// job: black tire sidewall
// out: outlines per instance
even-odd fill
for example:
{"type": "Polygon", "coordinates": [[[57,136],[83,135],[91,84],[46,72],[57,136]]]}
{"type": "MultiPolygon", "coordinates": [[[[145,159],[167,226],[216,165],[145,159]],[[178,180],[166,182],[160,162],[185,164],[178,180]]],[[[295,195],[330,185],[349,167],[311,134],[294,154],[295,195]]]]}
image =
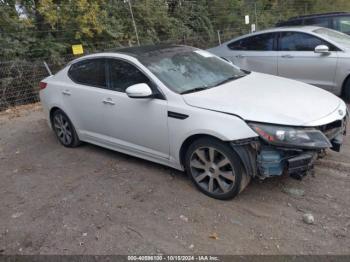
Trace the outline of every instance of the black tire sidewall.
{"type": "Polygon", "coordinates": [[[233,198],[238,195],[240,191],[243,172],[242,173],[243,168],[239,157],[236,153],[230,146],[229,144],[219,140],[213,138],[207,137],[209,138],[201,138],[193,142],[189,147],[186,153],[185,158],[185,168],[186,172],[196,187],[202,192],[206,195],[216,199],[223,200],[228,200],[233,198]],[[236,178],[234,187],[228,192],[223,194],[213,194],[207,191],[200,186],[195,180],[192,174],[190,164],[190,159],[194,151],[202,147],[212,147],[218,150],[224,154],[230,161],[234,170],[236,178]]]}
{"type": "Polygon", "coordinates": [[[350,102],[350,78],[348,78],[345,83],[343,89],[342,95],[344,100],[346,101],[344,102],[350,102]]]}

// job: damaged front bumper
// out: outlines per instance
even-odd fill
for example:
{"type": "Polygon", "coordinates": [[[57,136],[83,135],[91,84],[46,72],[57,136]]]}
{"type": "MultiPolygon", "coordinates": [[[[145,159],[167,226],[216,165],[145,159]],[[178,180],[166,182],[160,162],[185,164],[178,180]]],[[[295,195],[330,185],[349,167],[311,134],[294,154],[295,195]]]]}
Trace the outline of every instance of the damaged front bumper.
{"type": "Polygon", "coordinates": [[[260,151],[257,152],[257,173],[260,178],[263,178],[275,176],[279,176],[283,174],[287,174],[295,178],[300,179],[313,169],[313,165],[315,161],[318,157],[321,152],[315,151],[308,151],[278,148],[268,147],[263,146],[260,151]]]}
{"type": "MultiPolygon", "coordinates": [[[[247,173],[254,177],[258,177],[262,179],[269,177],[280,176],[284,174],[287,174],[296,179],[300,179],[313,170],[315,160],[323,156],[325,152],[325,148],[321,148],[314,149],[310,148],[286,147],[271,144],[260,138],[256,139],[234,142],[232,142],[233,149],[241,156],[242,162],[247,173]]],[[[343,142],[343,138],[346,133],[346,130],[348,115],[343,120],[339,120],[323,126],[317,127],[327,138],[331,144],[330,149],[339,152],[343,142]]]]}

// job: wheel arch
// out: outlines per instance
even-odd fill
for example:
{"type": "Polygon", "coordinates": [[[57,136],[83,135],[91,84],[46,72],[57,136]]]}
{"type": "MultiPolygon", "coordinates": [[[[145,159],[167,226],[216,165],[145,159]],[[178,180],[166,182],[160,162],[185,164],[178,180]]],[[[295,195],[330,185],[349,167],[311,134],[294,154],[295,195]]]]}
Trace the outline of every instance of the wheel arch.
{"type": "Polygon", "coordinates": [[[203,133],[198,133],[200,134],[193,134],[186,138],[183,142],[180,148],[179,155],[180,163],[182,166],[186,166],[184,165],[185,161],[185,157],[187,150],[192,143],[196,140],[198,139],[207,137],[208,138],[213,138],[222,142],[226,142],[216,136],[203,133]]]}
{"type": "MultiPolygon", "coordinates": [[[[232,141],[223,140],[215,136],[206,134],[194,134],[187,138],[181,146],[180,153],[180,161],[182,166],[188,165],[185,164],[186,158],[186,153],[191,144],[195,141],[199,139],[208,138],[225,144],[231,148],[233,155],[236,155],[235,165],[240,165],[236,168],[239,168],[240,179],[238,181],[238,190],[237,194],[243,191],[245,187],[249,184],[250,180],[256,175],[256,165],[252,151],[254,150],[251,146],[254,139],[232,141]],[[241,141],[244,144],[240,144],[241,141]]],[[[189,172],[191,171],[187,170],[187,174],[191,177],[194,182],[193,177],[189,172]]]]}
{"type": "Polygon", "coordinates": [[[350,81],[350,72],[345,78],[343,81],[341,89],[340,96],[342,96],[343,98],[344,95],[346,83],[348,82],[349,79],[350,81]]]}
{"type": "Polygon", "coordinates": [[[55,112],[60,111],[66,116],[65,117],[68,121],[71,127],[72,137],[72,142],[68,145],[62,143],[62,141],[59,141],[66,147],[76,147],[80,145],[81,143],[81,141],[74,125],[69,117],[64,110],[62,110],[59,106],[53,105],[49,110],[49,122],[51,126],[55,133],[56,131],[54,127],[54,119],[53,119],[55,112]]]}
{"type": "Polygon", "coordinates": [[[54,106],[50,109],[49,114],[50,121],[52,124],[53,116],[54,112],[58,110],[60,110],[64,112],[62,109],[57,106],[54,106]]]}
{"type": "Polygon", "coordinates": [[[53,116],[54,112],[56,112],[58,110],[62,111],[67,117],[74,127],[76,130],[77,125],[76,125],[75,121],[73,121],[69,115],[60,107],[56,105],[54,105],[54,107],[53,105],[49,111],[49,118],[51,126],[52,127],[53,116]]]}
{"type": "Polygon", "coordinates": [[[75,129],[77,126],[75,122],[76,121],[73,121],[71,117],[64,111],[66,110],[63,110],[60,106],[54,105],[54,107],[53,105],[49,111],[49,115],[50,123],[52,123],[52,119],[54,112],[56,112],[58,110],[62,111],[68,118],[71,123],[72,123],[75,129]]]}
{"type": "Polygon", "coordinates": [[[181,166],[185,167],[185,157],[187,150],[192,143],[196,140],[202,138],[206,138],[204,137],[215,139],[221,142],[225,143],[229,143],[232,149],[237,155],[239,159],[246,174],[252,177],[255,177],[257,173],[255,160],[254,159],[254,149],[249,145],[255,139],[249,139],[243,144],[239,144],[235,145],[232,141],[226,141],[216,136],[203,133],[198,134],[194,134],[185,139],[180,148],[179,155],[180,162],[181,166]]]}

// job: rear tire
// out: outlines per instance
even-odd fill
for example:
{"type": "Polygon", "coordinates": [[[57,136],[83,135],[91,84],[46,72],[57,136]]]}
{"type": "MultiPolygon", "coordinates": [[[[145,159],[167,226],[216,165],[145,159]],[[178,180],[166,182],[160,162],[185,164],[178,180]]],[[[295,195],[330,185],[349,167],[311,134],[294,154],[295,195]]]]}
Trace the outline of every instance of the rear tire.
{"type": "Polygon", "coordinates": [[[213,198],[223,200],[231,199],[238,195],[248,184],[250,180],[250,176],[245,174],[240,158],[234,150],[226,143],[214,138],[200,138],[192,143],[187,150],[185,157],[185,165],[186,171],[192,181],[199,190],[205,194],[213,198]]]}
{"type": "Polygon", "coordinates": [[[343,87],[342,94],[343,98],[346,102],[350,102],[350,77],[347,79],[346,80],[343,87]]]}
{"type": "Polygon", "coordinates": [[[75,147],[79,146],[81,143],[76,132],[74,127],[72,123],[68,117],[62,110],[58,109],[57,110],[53,112],[52,119],[51,118],[52,127],[59,141],[63,146],[72,148],[75,147]]]}

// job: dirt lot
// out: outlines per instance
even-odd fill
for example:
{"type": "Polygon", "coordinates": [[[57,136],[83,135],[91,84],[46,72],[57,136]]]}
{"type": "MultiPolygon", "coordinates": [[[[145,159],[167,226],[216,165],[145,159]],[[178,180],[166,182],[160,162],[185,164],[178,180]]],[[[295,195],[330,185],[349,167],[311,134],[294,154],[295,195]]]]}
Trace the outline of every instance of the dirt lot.
{"type": "Polygon", "coordinates": [[[349,136],[341,153],[329,152],[325,159],[318,161],[315,176],[309,176],[300,182],[287,177],[281,177],[260,182],[254,180],[240,196],[231,201],[220,201],[209,198],[198,192],[184,174],[169,168],[95,146],[86,144],[76,149],[68,149],[61,146],[47,126],[39,105],[32,105],[8,112],[0,115],[0,253],[5,254],[148,254],[152,253],[175,254],[205,253],[214,254],[350,254],[350,141],[349,136]],[[316,222],[312,225],[304,223],[302,217],[307,212],[312,213],[316,222]]]}

